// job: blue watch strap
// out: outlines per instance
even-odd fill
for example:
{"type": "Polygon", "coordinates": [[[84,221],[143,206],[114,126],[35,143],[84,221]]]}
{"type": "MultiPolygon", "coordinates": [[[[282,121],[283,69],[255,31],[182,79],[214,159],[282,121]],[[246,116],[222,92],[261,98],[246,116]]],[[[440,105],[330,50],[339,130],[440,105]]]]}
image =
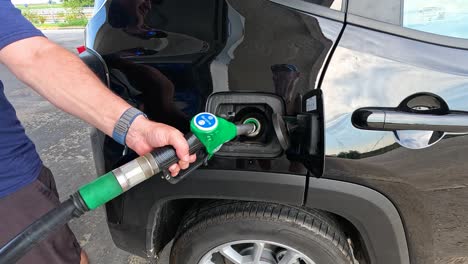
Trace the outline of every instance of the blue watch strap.
{"type": "Polygon", "coordinates": [[[136,118],[141,115],[145,117],[146,118],[147,117],[144,113],[137,109],[133,107],[126,110],[119,119],[117,123],[114,128],[112,136],[114,140],[122,145],[126,145],[126,137],[129,129],[131,125],[136,118]]]}

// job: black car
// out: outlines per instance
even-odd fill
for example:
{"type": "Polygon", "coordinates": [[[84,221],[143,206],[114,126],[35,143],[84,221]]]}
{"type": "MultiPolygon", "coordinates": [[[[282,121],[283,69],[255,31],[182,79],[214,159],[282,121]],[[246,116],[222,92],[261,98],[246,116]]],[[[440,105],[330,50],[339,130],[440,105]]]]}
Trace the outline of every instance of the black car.
{"type": "MultiPolygon", "coordinates": [[[[209,162],[179,184],[172,185],[157,176],[106,205],[108,222],[115,245],[127,251],[156,261],[163,252],[170,252],[170,264],[260,263],[265,264],[373,263],[381,264],[412,263],[468,263],[468,63],[468,1],[381,0],[96,0],[95,13],[86,30],[86,51],[80,56],[114,92],[147,114],[149,119],[174,126],[185,133],[189,132],[189,121],[196,113],[208,111],[238,124],[252,117],[262,125],[258,134],[239,138],[221,148],[209,162]]],[[[96,130],[92,136],[97,171],[101,175],[133,158],[137,155],[96,130]]]]}

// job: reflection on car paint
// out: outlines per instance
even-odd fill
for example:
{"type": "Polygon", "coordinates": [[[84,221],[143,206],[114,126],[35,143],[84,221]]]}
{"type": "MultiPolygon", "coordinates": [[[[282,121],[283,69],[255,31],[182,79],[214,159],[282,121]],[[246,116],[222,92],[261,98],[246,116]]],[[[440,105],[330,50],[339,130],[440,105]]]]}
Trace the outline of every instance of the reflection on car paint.
{"type": "Polygon", "coordinates": [[[183,34],[157,29],[148,23],[148,17],[152,17],[159,12],[157,8],[153,8],[154,1],[146,0],[140,0],[136,1],[130,0],[114,0],[109,2],[102,8],[107,10],[107,23],[102,24],[99,30],[102,31],[101,35],[105,34],[106,38],[95,39],[93,48],[104,55],[118,52],[122,52],[124,56],[128,57],[135,56],[150,56],[154,57],[171,56],[176,56],[204,52],[209,49],[209,44],[196,38],[183,34]]]}

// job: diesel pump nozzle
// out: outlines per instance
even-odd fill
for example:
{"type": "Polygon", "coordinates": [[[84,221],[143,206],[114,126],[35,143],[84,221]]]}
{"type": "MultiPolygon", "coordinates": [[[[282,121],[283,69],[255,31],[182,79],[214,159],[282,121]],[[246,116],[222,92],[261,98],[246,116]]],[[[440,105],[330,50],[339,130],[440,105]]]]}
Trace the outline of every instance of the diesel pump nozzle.
{"type": "Polygon", "coordinates": [[[146,180],[162,172],[162,178],[173,184],[177,183],[206,162],[221,148],[223,144],[239,136],[254,133],[260,128],[254,123],[245,123],[238,126],[222,118],[217,117],[210,113],[200,113],[191,120],[191,133],[186,136],[191,154],[197,154],[197,162],[177,177],[169,176],[168,168],[179,161],[175,149],[169,146],[159,148],[124,165],[117,168],[112,171],[81,187],[78,191],[56,208],[46,214],[28,227],[0,249],[0,264],[6,264],[15,263],[35,245],[57,228],[65,224],[74,218],[78,218],[86,212],[94,210],[146,180]]]}

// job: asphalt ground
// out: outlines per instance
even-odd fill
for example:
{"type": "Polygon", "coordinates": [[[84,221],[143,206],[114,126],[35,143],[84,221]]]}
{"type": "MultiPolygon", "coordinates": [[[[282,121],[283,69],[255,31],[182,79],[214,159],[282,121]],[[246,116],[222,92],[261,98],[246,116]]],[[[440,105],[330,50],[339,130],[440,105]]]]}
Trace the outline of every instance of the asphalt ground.
{"type": "MultiPolygon", "coordinates": [[[[17,115],[25,128],[29,136],[33,141],[45,165],[49,167],[54,174],[60,196],[63,200],[73,193],[82,185],[92,180],[96,177],[92,155],[89,133],[90,127],[84,122],[57,109],[24,84],[18,81],[4,66],[0,64],[0,79],[4,83],[6,95],[17,111],[17,115]]],[[[101,208],[93,212],[89,213],[81,218],[71,221],[70,226],[81,245],[89,255],[91,263],[113,264],[118,263],[127,263],[138,264],[147,262],[139,257],[133,256],[119,249],[113,243],[106,223],[105,210],[101,208]]],[[[75,48],[84,44],[84,35],[83,30],[60,30],[56,31],[43,31],[49,39],[76,53],[75,48]]]]}

